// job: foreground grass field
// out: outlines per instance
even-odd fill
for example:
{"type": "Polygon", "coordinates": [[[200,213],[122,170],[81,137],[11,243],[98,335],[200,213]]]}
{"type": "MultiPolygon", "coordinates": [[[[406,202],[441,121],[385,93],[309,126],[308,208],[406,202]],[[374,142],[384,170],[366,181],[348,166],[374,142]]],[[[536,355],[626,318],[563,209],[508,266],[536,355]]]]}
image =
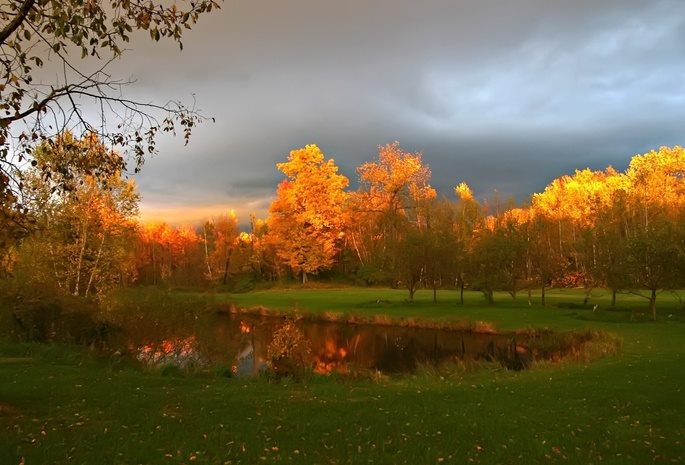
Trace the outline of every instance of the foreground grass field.
{"type": "MultiPolygon", "coordinates": [[[[555,308],[554,304],[582,302],[582,292],[557,290],[550,297],[548,307],[528,306],[524,298],[515,303],[501,294],[497,305],[486,307],[477,293],[468,294],[465,307],[455,305],[456,294],[439,294],[443,301],[433,304],[429,293],[419,293],[415,304],[404,303],[405,292],[379,289],[270,290],[246,294],[205,296],[215,304],[230,300],[240,305],[315,312],[355,313],[364,315],[387,314],[395,318],[478,320],[491,322],[503,329],[544,326],[557,329],[598,328],[624,338],[622,355],[589,363],[550,364],[515,373],[493,367],[471,373],[457,368],[425,369],[416,374],[397,378],[352,379],[336,377],[315,377],[304,383],[233,379],[207,374],[172,378],[155,371],[141,371],[112,360],[96,360],[87,354],[66,347],[31,344],[0,343],[0,464],[92,463],[244,463],[395,463],[418,464],[444,463],[519,464],[543,463],[614,464],[682,463],[685,459],[685,369],[685,326],[677,299],[662,295],[659,321],[630,321],[630,308],[646,305],[644,301],[621,295],[618,312],[609,308],[609,296],[598,292],[591,300],[598,310],[555,308]]],[[[182,302],[182,294],[172,296],[182,302]]]]}

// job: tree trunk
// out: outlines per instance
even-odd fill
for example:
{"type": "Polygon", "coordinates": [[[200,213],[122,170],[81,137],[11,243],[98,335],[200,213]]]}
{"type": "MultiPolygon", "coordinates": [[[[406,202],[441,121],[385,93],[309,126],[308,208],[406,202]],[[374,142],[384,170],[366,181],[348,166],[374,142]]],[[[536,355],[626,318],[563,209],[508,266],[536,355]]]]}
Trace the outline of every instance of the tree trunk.
{"type": "Polygon", "coordinates": [[[207,224],[203,225],[204,246],[205,258],[209,280],[212,281],[213,279],[211,267],[209,258],[208,249],[208,243],[207,236],[206,225],[207,224]]]}
{"type": "Polygon", "coordinates": [[[85,250],[87,238],[87,228],[84,223],[83,237],[81,247],[77,264],[75,282],[73,294],[75,296],[79,296],[80,279],[83,257],[85,253],[85,250]]]}
{"type": "Polygon", "coordinates": [[[433,282],[433,302],[436,303],[437,303],[437,286],[435,280],[433,282]]]}
{"type": "Polygon", "coordinates": [[[69,285],[68,280],[66,283],[59,279],[59,274],[57,268],[57,262],[55,258],[54,250],[51,244],[50,243],[49,248],[49,249],[51,257],[52,266],[55,279],[59,288],[62,290],[65,284],[67,288],[67,290],[69,285]]]}
{"type": "Polygon", "coordinates": [[[527,290],[527,295],[528,305],[531,306],[532,306],[532,291],[530,287],[530,285],[527,290]]]}
{"type": "Polygon", "coordinates": [[[494,299],[493,290],[491,289],[486,289],[482,291],[486,300],[487,304],[494,304],[494,299]]]}
{"type": "Polygon", "coordinates": [[[545,296],[546,298],[545,292],[546,286],[543,284],[541,287],[541,303],[543,307],[546,305],[545,296]]]}
{"type": "Polygon", "coordinates": [[[103,234],[96,258],[87,285],[84,296],[88,297],[91,286],[98,268],[98,265],[102,254],[105,238],[105,234],[103,234]]]}
{"type": "Polygon", "coordinates": [[[464,305],[464,287],[465,287],[463,279],[460,278],[460,304],[463,305],[464,305]]]}
{"type": "Polygon", "coordinates": [[[414,295],[416,291],[416,287],[413,283],[408,287],[409,293],[409,301],[412,302],[414,301],[414,295]]]}
{"type": "Polygon", "coordinates": [[[303,269],[302,271],[302,284],[306,284],[307,280],[307,274],[303,269]]]}
{"type": "Polygon", "coordinates": [[[228,254],[226,258],[224,270],[223,279],[223,284],[226,285],[227,281],[229,268],[230,264],[230,261],[233,249],[229,249],[228,254]]]}
{"type": "Polygon", "coordinates": [[[657,320],[656,307],[656,298],[657,296],[656,289],[652,289],[651,292],[649,303],[649,309],[652,315],[653,320],[655,321],[657,320]]]}
{"type": "Polygon", "coordinates": [[[615,307],[616,303],[616,293],[617,295],[616,289],[612,289],[612,295],[611,306],[614,307],[615,307]]]}
{"type": "Polygon", "coordinates": [[[354,248],[359,260],[361,265],[364,266],[365,262],[359,249],[354,232],[351,235],[354,248]]]}
{"type": "Polygon", "coordinates": [[[157,284],[156,264],[156,260],[155,247],[154,243],[155,242],[151,243],[151,248],[152,268],[152,277],[153,285],[157,284]]]}

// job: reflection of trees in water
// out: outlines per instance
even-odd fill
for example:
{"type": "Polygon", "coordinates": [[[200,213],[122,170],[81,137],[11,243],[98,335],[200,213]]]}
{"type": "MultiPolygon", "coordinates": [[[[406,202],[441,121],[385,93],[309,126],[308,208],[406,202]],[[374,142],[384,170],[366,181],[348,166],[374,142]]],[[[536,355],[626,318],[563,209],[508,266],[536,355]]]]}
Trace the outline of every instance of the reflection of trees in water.
{"type": "MultiPolygon", "coordinates": [[[[306,362],[317,373],[346,372],[352,369],[368,369],[389,372],[404,372],[414,370],[418,364],[433,364],[455,359],[499,360],[502,356],[516,352],[516,348],[511,349],[511,336],[503,334],[485,334],[441,329],[417,328],[385,325],[359,324],[298,320],[296,325],[311,345],[311,352],[306,362]]],[[[183,335],[171,336],[170,326],[164,326],[163,335],[156,338],[157,343],[150,343],[150,335],[139,339],[147,342],[136,345],[138,359],[150,364],[172,363],[179,366],[191,364],[231,366],[235,374],[254,375],[264,368],[268,357],[267,350],[276,329],[284,324],[284,318],[247,315],[236,315],[208,316],[192,323],[191,327],[194,331],[189,335],[188,328],[178,328],[183,335]]],[[[147,330],[154,331],[156,327],[148,325],[147,330]]],[[[140,326],[134,333],[141,335],[140,326]]]]}
{"type": "Polygon", "coordinates": [[[305,336],[310,340],[312,349],[312,363],[314,371],[321,374],[327,374],[333,372],[347,372],[349,368],[348,359],[348,355],[353,358],[356,354],[356,348],[361,337],[361,334],[351,335],[346,333],[334,325],[324,323],[317,325],[310,322],[306,322],[302,325],[305,336]],[[350,344],[352,338],[356,343],[350,344]]]}
{"type": "Polygon", "coordinates": [[[143,363],[150,365],[172,365],[182,367],[187,367],[190,365],[204,365],[203,358],[201,354],[196,347],[197,342],[195,336],[171,339],[165,339],[160,341],[152,342],[143,345],[138,348],[136,358],[143,363]]]}

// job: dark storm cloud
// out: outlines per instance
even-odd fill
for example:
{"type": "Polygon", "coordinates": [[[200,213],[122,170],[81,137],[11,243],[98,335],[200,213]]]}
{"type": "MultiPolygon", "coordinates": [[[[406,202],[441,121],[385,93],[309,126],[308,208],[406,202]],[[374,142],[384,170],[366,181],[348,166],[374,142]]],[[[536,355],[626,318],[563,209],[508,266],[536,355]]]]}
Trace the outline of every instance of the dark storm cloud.
{"type": "Polygon", "coordinates": [[[481,197],[497,190],[503,198],[514,194],[520,201],[558,175],[582,167],[602,168],[609,164],[623,169],[631,155],[664,145],[682,144],[682,123],[685,112],[685,2],[678,0],[569,1],[565,0],[366,1],[322,2],[311,0],[280,1],[227,1],[219,13],[205,19],[187,37],[183,54],[170,45],[155,46],[140,40],[118,71],[131,74],[138,82],[129,90],[141,99],[163,101],[172,96],[191,101],[218,122],[200,127],[189,147],[182,149],[178,140],[162,142],[162,154],[148,163],[138,181],[144,197],[143,210],[149,205],[224,205],[246,216],[248,208],[257,208],[262,215],[281,177],[273,165],[284,160],[291,149],[316,142],[354,182],[356,166],[376,156],[377,145],[399,140],[407,150],[421,150],[433,171],[433,183],[448,195],[457,182],[467,180],[481,197]]]}

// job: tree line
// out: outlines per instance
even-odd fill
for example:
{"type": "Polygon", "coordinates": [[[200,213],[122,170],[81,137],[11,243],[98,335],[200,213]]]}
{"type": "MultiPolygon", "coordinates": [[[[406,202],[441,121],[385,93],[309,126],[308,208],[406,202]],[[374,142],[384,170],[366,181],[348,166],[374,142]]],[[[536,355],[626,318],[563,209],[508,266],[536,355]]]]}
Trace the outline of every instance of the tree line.
{"type": "Polygon", "coordinates": [[[523,293],[530,303],[532,290],[539,288],[541,303],[545,304],[545,290],[552,286],[583,287],[588,294],[595,287],[611,288],[615,300],[617,292],[630,292],[644,296],[655,318],[658,293],[682,287],[685,281],[685,148],[667,147],[634,157],[623,173],[610,167],[600,172],[586,169],[554,179],[542,192],[533,194],[525,206],[493,199],[478,202],[466,182],[457,183],[451,196],[439,196],[430,183],[431,172],[420,153],[405,152],[397,142],[379,147],[378,158],[358,167],[359,188],[349,191],[349,181],[315,144],[291,151],[286,161],[276,165],[285,177],[278,187],[266,220],[251,216],[249,230],[241,232],[236,214],[229,212],[194,226],[176,227],[165,223],[141,224],[137,218],[139,196],[132,181],[124,179],[118,170],[98,172],[102,159],[119,157],[94,135],[78,138],[66,133],[39,145],[33,152],[34,167],[22,174],[21,182],[32,233],[16,238],[7,227],[0,238],[0,272],[6,281],[84,297],[101,296],[118,287],[138,285],[196,286],[219,285],[245,290],[259,281],[308,280],[313,276],[334,275],[362,285],[387,285],[406,288],[410,301],[419,287],[432,289],[435,300],[440,289],[458,289],[462,304],[464,289],[479,290],[488,302],[493,302],[494,291],[507,291],[514,300],[523,293]]]}

